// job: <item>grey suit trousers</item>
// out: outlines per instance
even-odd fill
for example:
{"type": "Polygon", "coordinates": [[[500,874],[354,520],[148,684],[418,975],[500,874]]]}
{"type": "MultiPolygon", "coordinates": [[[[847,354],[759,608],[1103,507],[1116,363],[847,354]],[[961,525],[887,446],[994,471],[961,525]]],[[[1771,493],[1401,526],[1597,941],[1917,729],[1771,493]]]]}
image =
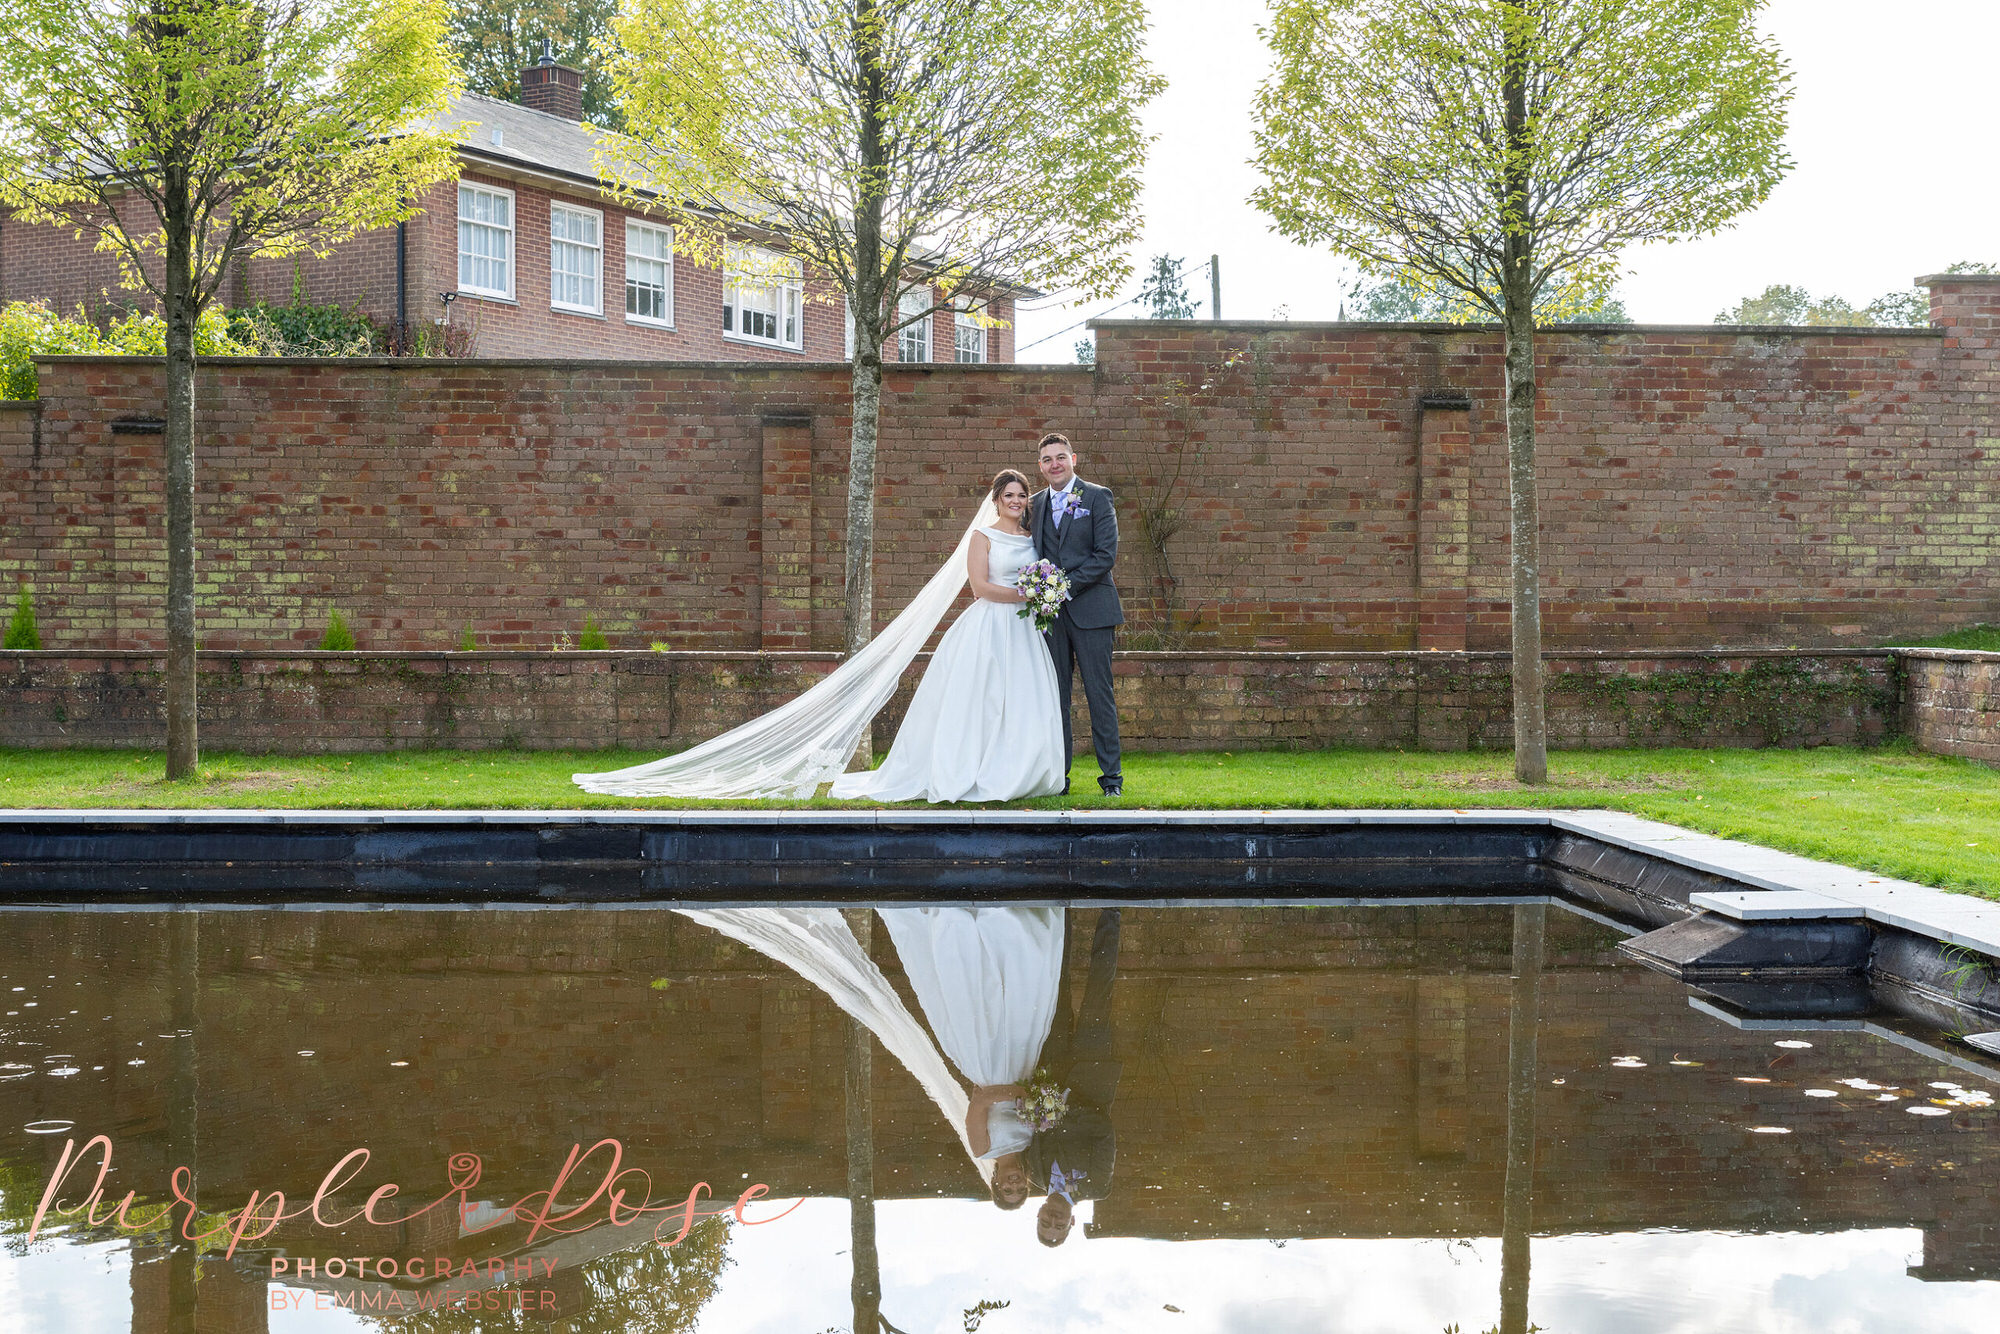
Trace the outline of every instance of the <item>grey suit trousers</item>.
{"type": "Polygon", "coordinates": [[[1070,725],[1074,674],[1081,674],[1090,721],[1093,745],[1103,781],[1122,780],[1117,706],[1112,677],[1112,655],[1115,627],[1083,628],[1074,626],[1066,612],[1058,617],[1046,636],[1059,681],[1061,715],[1064,725],[1067,774],[1074,747],[1070,725]]]}

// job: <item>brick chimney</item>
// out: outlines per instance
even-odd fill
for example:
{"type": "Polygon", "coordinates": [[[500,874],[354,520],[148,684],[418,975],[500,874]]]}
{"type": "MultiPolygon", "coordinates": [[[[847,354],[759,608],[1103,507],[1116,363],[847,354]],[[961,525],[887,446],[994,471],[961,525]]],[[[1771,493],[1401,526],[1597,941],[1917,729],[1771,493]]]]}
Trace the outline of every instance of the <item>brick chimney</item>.
{"type": "Polygon", "coordinates": [[[554,59],[551,40],[545,38],[543,55],[537,64],[521,71],[521,103],[528,108],[574,121],[582,120],[582,74],[578,70],[558,64],[554,59]]]}

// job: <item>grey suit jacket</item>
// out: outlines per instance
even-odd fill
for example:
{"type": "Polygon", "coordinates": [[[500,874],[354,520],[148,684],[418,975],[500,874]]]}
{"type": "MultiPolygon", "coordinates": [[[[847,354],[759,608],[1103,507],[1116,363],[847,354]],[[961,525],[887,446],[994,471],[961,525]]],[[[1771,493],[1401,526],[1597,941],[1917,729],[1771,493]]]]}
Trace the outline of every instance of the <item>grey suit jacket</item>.
{"type": "Polygon", "coordinates": [[[1081,512],[1071,512],[1058,528],[1050,518],[1051,491],[1044,489],[1031,500],[1029,521],[1038,556],[1054,563],[1071,577],[1072,597],[1063,612],[1076,627],[1084,629],[1106,628],[1124,623],[1122,604],[1111,576],[1117,553],[1118,532],[1113,495],[1107,488],[1077,478],[1075,489],[1081,512]]]}

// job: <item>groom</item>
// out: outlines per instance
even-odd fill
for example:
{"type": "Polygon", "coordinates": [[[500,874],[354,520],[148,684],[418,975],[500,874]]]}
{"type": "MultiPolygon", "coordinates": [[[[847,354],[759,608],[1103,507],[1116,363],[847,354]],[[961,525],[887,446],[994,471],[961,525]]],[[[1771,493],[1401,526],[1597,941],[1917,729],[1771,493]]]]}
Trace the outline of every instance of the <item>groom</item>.
{"type": "Polygon", "coordinates": [[[1069,1087],[1069,1111],[1053,1129],[1034,1133],[1021,1162],[1032,1185],[1048,1195],[1037,1214],[1037,1237],[1045,1247],[1062,1245],[1071,1230],[1077,1201],[1103,1199],[1108,1194],[1115,1165],[1116,1135],[1110,1115],[1123,1067],[1116,1054],[1111,1007],[1121,936],[1121,911],[1116,908],[1101,908],[1094,932],[1082,1005],[1072,1023],[1070,1005],[1069,932],[1065,929],[1063,962],[1054,1023],[1040,1060],[1058,1084],[1069,1087]]]}
{"type": "MultiPolygon", "coordinates": [[[[1059,680],[1065,754],[1071,753],[1070,727],[1073,675],[1081,673],[1104,795],[1123,795],[1117,712],[1112,679],[1112,645],[1115,627],[1123,623],[1122,605],[1111,575],[1117,552],[1117,524],[1112,493],[1075,475],[1076,456],[1066,436],[1053,432],[1042,437],[1038,453],[1039,470],[1049,486],[1031,500],[1030,524],[1037,555],[1061,568],[1071,580],[1071,597],[1046,635],[1059,680]]],[[[1067,759],[1064,793],[1069,791],[1067,759]]]]}

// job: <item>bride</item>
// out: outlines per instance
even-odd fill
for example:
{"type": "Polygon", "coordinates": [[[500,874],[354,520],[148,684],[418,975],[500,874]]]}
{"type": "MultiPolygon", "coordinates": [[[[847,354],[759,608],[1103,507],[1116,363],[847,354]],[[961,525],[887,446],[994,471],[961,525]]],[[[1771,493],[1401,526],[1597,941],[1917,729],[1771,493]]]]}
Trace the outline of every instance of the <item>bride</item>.
{"type": "Polygon", "coordinates": [[[1060,793],[1065,780],[1066,760],[1056,672],[1043,636],[1017,610],[1026,599],[1013,585],[1019,570],[1037,560],[1033,539],[1024,522],[1030,494],[1025,476],[1010,469],[998,473],[988,495],[998,514],[991,526],[975,527],[967,550],[967,572],[975,601],[943,635],[922,678],[885,762],[875,771],[844,774],[833,781],[831,796],[882,801],[981,802],[1060,793]]]}
{"type": "Polygon", "coordinates": [[[1066,916],[1063,908],[981,906],[878,907],[922,1012],[945,1055],[972,1085],[961,1138],[976,1161],[991,1165],[990,1192],[1001,1209],[1018,1209],[1032,1190],[1024,1156],[1034,1132],[1018,1106],[1051,1032],[1059,993],[1066,916]]]}
{"type": "Polygon", "coordinates": [[[1043,637],[1018,611],[1024,597],[1012,585],[1017,572],[1037,558],[1026,521],[1030,488],[1022,473],[1009,469],[999,472],[957,550],[900,615],[819,683],[782,707],[679,754],[617,771],[572,775],[585,791],[622,797],[811,798],[823,783],[833,782],[832,796],[887,801],[1001,801],[1063,791],[1068,741],[1054,664],[1043,637]],[[942,636],[883,766],[871,772],[844,773],[871,719],[887,703],[904,671],[968,581],[976,600],[942,636]]]}

